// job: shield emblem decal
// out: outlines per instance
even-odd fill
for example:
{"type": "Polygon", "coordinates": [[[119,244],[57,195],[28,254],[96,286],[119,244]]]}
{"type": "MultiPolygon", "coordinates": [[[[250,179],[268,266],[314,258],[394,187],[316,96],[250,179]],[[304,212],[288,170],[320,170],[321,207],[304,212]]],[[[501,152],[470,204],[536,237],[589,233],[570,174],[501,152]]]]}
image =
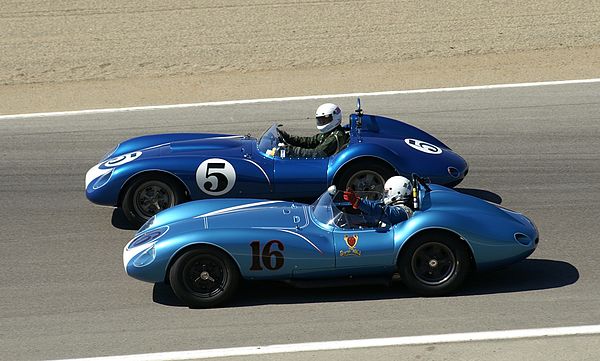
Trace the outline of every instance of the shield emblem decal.
{"type": "Polygon", "coordinates": [[[344,238],[348,247],[353,248],[355,247],[357,243],[358,237],[357,235],[353,235],[347,236],[347,234],[344,238]]]}
{"type": "Polygon", "coordinates": [[[349,248],[348,250],[344,251],[340,251],[340,255],[341,257],[354,256],[361,256],[361,251],[355,248],[358,242],[358,236],[359,235],[356,234],[352,235],[344,235],[344,238],[345,242],[349,248]]]}

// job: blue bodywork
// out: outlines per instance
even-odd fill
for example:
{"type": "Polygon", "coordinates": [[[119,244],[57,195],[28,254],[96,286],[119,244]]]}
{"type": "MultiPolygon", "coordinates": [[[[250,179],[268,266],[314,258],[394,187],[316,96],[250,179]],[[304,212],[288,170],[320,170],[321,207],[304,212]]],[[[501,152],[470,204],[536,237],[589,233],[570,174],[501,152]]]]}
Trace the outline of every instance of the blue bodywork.
{"type": "Polygon", "coordinates": [[[86,173],[86,196],[93,203],[110,206],[119,206],[127,184],[137,176],[151,172],[168,176],[177,181],[192,200],[220,197],[235,198],[296,199],[315,198],[338,178],[343,170],[355,163],[379,161],[400,175],[408,177],[413,173],[428,177],[433,183],[452,186],[458,184],[468,173],[467,162],[438,139],[419,129],[403,122],[379,116],[352,114],[346,127],[350,134],[350,142],[345,148],[329,158],[298,159],[267,155],[266,151],[278,145],[276,126],[272,126],[258,139],[250,137],[222,134],[184,133],[150,135],[130,139],[120,144],[86,173]]]}
{"type": "Polygon", "coordinates": [[[521,214],[439,185],[431,185],[429,189],[419,188],[420,208],[407,221],[391,226],[369,225],[344,210],[344,206],[334,201],[335,197],[326,192],[312,205],[281,201],[254,199],[220,199],[193,201],[164,211],[151,218],[125,247],[123,255],[125,271],[132,277],[149,282],[163,282],[167,280],[169,267],[180,254],[197,245],[208,245],[216,247],[227,253],[238,267],[242,277],[246,279],[306,279],[357,276],[390,275],[396,271],[399,255],[408,241],[422,232],[441,231],[451,232],[467,245],[476,269],[489,269],[510,264],[526,258],[534,251],[538,243],[538,231],[533,222],[521,214]]]}

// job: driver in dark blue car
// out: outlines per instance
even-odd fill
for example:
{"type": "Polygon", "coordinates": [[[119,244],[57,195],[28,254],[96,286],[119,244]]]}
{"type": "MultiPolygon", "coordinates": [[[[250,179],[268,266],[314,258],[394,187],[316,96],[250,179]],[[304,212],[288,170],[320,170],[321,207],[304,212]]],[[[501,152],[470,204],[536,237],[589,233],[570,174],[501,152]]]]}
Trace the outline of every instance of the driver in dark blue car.
{"type": "MultiPolygon", "coordinates": [[[[281,157],[302,158],[321,158],[328,157],[340,151],[349,141],[349,136],[341,125],[342,115],[341,109],[336,105],[331,103],[327,103],[319,106],[316,111],[316,118],[317,128],[321,133],[311,137],[293,136],[282,130],[278,129],[277,130],[283,143],[279,144],[279,149],[281,157]]],[[[267,154],[274,156],[277,152],[277,147],[267,151],[267,154]]]]}
{"type": "Polygon", "coordinates": [[[343,199],[349,202],[354,209],[358,209],[363,212],[366,216],[379,220],[380,226],[384,227],[399,223],[408,219],[412,216],[413,210],[406,204],[410,204],[411,196],[411,182],[407,178],[400,176],[395,176],[388,179],[384,185],[384,196],[383,203],[366,199],[362,199],[353,191],[349,189],[343,192],[343,199]]]}

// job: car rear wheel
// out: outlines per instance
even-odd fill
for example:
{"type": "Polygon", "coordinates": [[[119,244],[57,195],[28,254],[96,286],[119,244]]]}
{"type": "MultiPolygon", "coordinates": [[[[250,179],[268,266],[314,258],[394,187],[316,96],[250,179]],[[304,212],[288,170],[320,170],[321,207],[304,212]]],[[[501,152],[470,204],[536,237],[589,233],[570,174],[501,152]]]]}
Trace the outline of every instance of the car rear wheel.
{"type": "Polygon", "coordinates": [[[446,232],[429,232],[413,238],[400,255],[398,265],[400,276],[405,285],[416,293],[425,296],[441,296],[452,292],[462,285],[470,270],[470,256],[465,244],[455,236],[446,232]]]}
{"type": "Polygon", "coordinates": [[[190,307],[195,308],[204,308],[216,306],[228,300],[236,290],[239,283],[240,276],[237,268],[228,256],[221,251],[211,248],[203,248],[199,249],[194,249],[186,252],[173,263],[169,273],[169,280],[172,288],[176,296],[190,307]]]}
{"type": "Polygon", "coordinates": [[[145,223],[147,220],[162,210],[169,208],[182,202],[185,196],[183,191],[171,180],[167,178],[159,178],[156,176],[141,176],[129,185],[123,198],[122,207],[125,215],[131,224],[138,227],[145,223]]]}
{"type": "Polygon", "coordinates": [[[350,188],[356,191],[373,191],[383,193],[385,181],[396,174],[394,170],[390,167],[381,163],[363,161],[361,162],[353,163],[341,173],[336,184],[337,188],[343,190],[350,188]]]}

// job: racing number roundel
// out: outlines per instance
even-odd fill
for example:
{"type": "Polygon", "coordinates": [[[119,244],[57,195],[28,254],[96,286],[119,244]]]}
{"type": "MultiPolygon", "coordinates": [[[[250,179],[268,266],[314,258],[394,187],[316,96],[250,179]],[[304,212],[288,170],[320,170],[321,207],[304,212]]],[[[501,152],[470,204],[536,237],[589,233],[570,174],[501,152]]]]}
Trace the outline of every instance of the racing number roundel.
{"type": "Polygon", "coordinates": [[[405,143],[412,148],[425,153],[432,154],[441,154],[442,150],[438,147],[429,143],[416,139],[409,138],[405,138],[405,143]]]}
{"type": "Polygon", "coordinates": [[[228,193],[233,187],[236,180],[236,175],[234,167],[227,160],[216,158],[212,158],[204,161],[200,164],[196,172],[196,181],[201,191],[212,196],[218,196],[228,193]]]}
{"type": "Polygon", "coordinates": [[[109,159],[109,160],[105,161],[102,165],[107,168],[111,168],[119,166],[130,162],[138,158],[142,153],[141,151],[137,151],[132,153],[131,153],[119,156],[119,157],[109,159]]]}

